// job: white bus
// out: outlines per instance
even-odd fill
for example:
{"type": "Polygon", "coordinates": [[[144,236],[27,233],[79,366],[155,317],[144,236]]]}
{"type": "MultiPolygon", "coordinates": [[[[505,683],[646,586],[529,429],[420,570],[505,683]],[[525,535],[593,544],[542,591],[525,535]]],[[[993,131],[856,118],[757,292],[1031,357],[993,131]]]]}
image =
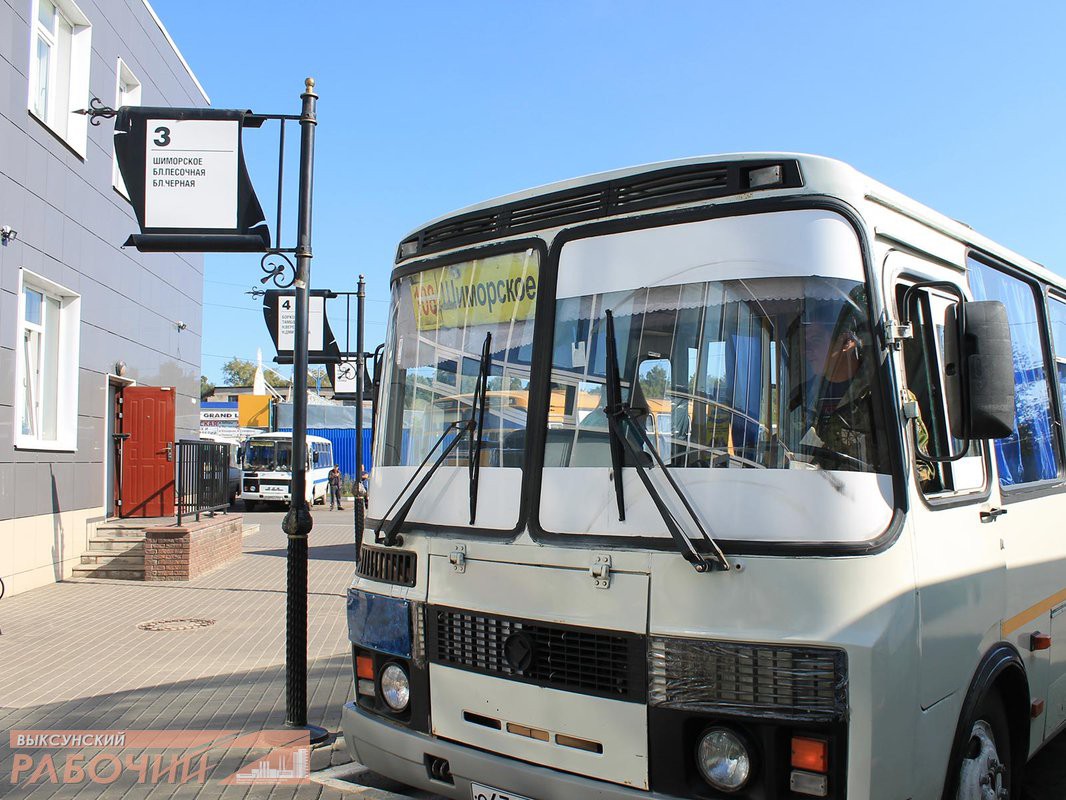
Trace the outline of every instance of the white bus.
{"type": "Polygon", "coordinates": [[[376,426],[368,522],[348,603],[356,696],[344,708],[343,734],[354,759],[376,771],[440,795],[468,800],[607,798],[825,798],[859,800],[1017,800],[1026,761],[1066,722],[1066,558],[1063,405],[1066,382],[1066,284],[1055,274],[836,161],[805,155],[747,154],[691,159],[582,178],[494,200],[432,222],[399,243],[376,426]],[[458,423],[426,412],[446,397],[466,406],[458,423]],[[505,428],[492,402],[519,395],[505,428]]]}
{"type": "MultiPolygon", "coordinates": [[[[243,471],[241,494],[247,508],[252,509],[260,502],[265,502],[289,504],[291,497],[292,434],[288,432],[254,434],[247,439],[242,447],[243,471]]],[[[307,434],[306,441],[307,464],[306,501],[310,504],[325,503],[328,496],[328,475],[334,464],[332,444],[327,438],[307,434]]]]}

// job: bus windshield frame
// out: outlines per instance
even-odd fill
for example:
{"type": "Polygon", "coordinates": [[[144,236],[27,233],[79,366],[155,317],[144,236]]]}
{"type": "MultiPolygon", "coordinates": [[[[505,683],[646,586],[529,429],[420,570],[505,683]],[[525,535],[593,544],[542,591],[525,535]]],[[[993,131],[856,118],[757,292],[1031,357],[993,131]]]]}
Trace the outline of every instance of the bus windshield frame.
{"type": "MultiPolygon", "coordinates": [[[[624,287],[603,287],[631,293],[635,290],[656,291],[658,286],[682,286],[686,284],[776,277],[799,284],[805,279],[821,283],[827,296],[833,295],[850,308],[848,320],[838,314],[822,320],[817,312],[802,321],[824,326],[831,339],[838,339],[850,347],[861,346],[866,409],[871,432],[880,438],[871,457],[856,460],[821,458],[777,440],[754,459],[742,446],[708,459],[697,465],[690,455],[678,466],[676,453],[664,461],[688,491],[699,481],[715,480],[731,472],[730,481],[752,481],[751,470],[765,473],[754,481],[769,480],[768,494],[778,502],[793,502],[796,491],[785,483],[803,484],[800,495],[814,487],[824,501],[826,489],[830,500],[853,494],[856,503],[875,501],[881,511],[857,532],[846,532],[840,527],[823,536],[816,531],[818,515],[813,508],[792,515],[807,518],[807,524],[795,526],[763,521],[755,532],[743,532],[736,511],[723,527],[712,525],[712,536],[726,547],[741,544],[796,550],[868,547],[893,536],[900,494],[901,442],[892,413],[891,398],[885,396],[892,384],[875,330],[881,301],[869,284],[870,265],[863,227],[843,204],[828,198],[765,204],[756,211],[699,211],[673,215],[669,221],[642,218],[583,226],[565,231],[542,245],[549,255],[542,259],[540,280],[546,290],[540,293],[534,337],[541,349],[534,354],[529,374],[531,390],[517,403],[497,387],[490,386],[489,415],[495,407],[519,405],[522,412],[529,411],[525,453],[514,451],[512,465],[525,467],[521,492],[531,505],[522,509],[513,534],[527,528],[535,540],[555,540],[592,545],[631,542],[657,548],[670,546],[666,530],[638,533],[615,526],[601,513],[598,519],[576,529],[556,526],[557,517],[545,513],[545,496],[567,490],[564,478],[548,481],[544,475],[552,469],[551,432],[564,426],[569,401],[550,386],[556,377],[551,350],[562,346],[555,341],[560,303],[567,298],[567,251],[576,243],[590,243],[621,233],[657,232],[667,237],[675,236],[685,225],[703,223],[757,225],[760,218],[788,217],[790,212],[813,214],[815,227],[831,218],[846,242],[832,244],[848,256],[831,268],[823,269],[813,257],[804,265],[789,261],[789,244],[779,244],[770,260],[779,257],[791,265],[781,273],[767,272],[765,263],[750,274],[734,266],[745,261],[734,254],[724,254],[711,276],[691,272],[693,264],[674,271],[685,275],[667,280],[647,272],[624,287]],[[840,282],[845,273],[849,282],[842,292],[840,282]],[[714,478],[696,476],[697,471],[714,478]],[[715,469],[698,470],[698,465],[715,469]],[[556,290],[549,296],[548,287],[556,290]]],[[[660,444],[678,440],[670,428],[673,406],[703,402],[710,407],[720,401],[673,386],[659,398],[634,397],[633,364],[620,364],[627,400],[636,407],[643,400],[648,411],[645,422],[650,439],[660,444]]],[[[381,397],[385,400],[393,373],[388,351],[396,346],[396,305],[408,299],[396,294],[397,282],[446,260],[454,263],[470,259],[487,248],[478,248],[399,266],[393,275],[394,293],[381,397]]],[[[454,392],[454,402],[437,397],[433,406],[442,423],[462,412],[471,390],[454,392]]],[[[382,439],[389,435],[385,404],[379,414],[374,464],[389,467],[381,459],[382,439]]],[[[433,525],[427,518],[417,529],[475,533],[483,530],[451,522],[433,525]]],[[[579,392],[573,404],[585,413],[601,411],[602,403],[579,392]]],[[[584,271],[588,281],[596,282],[609,270],[585,262],[584,271]]],[[[821,367],[828,369],[830,343],[819,341],[807,349],[820,349],[821,367]]],[[[758,417],[742,408],[732,408],[733,416],[756,426],[758,417]]],[[[459,447],[452,456],[455,466],[466,466],[468,447],[459,447]]],[[[610,469],[609,450],[604,447],[602,464],[594,459],[592,466],[610,469]]],[[[514,250],[517,243],[502,243],[492,246],[498,250],[514,250]]],[[[481,466],[495,473],[499,464],[484,462],[481,466]]],[[[798,248],[817,254],[820,244],[798,248]]],[[[584,357],[593,358],[591,339],[584,357]]],[[[571,496],[584,496],[585,487],[575,493],[570,486],[571,496]]],[[[491,375],[499,375],[498,364],[492,363],[491,375]]],[[[647,494],[642,490],[634,490],[632,496],[647,494]]],[[[688,442],[692,453],[701,450],[688,442]]],[[[603,494],[610,500],[610,485],[603,494]]],[[[744,270],[759,260],[756,256],[744,270]]],[[[563,342],[569,349],[575,342],[563,342]]],[[[642,512],[635,517],[647,520],[642,512]]],[[[814,449],[822,447],[815,439],[814,449]]]]}

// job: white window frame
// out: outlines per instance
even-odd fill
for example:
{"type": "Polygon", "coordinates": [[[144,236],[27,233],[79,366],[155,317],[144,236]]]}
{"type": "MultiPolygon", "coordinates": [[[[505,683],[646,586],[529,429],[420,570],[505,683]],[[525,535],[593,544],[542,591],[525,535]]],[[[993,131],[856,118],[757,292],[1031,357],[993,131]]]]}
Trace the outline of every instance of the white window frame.
{"type": "Polygon", "coordinates": [[[14,416],[14,444],[17,449],[71,451],[77,451],[78,378],[80,342],[80,295],[22,267],[19,271],[16,361],[14,416]],[[28,287],[60,301],[56,389],[56,435],[54,439],[41,438],[39,425],[37,436],[22,433],[26,373],[25,352],[23,345],[23,330],[27,325],[25,318],[25,291],[28,287]]]}
{"type": "Polygon", "coordinates": [[[91,23],[73,0],[50,0],[72,29],[69,59],[69,75],[59,75],[58,42],[53,31],[46,29],[39,20],[40,0],[32,0],[30,27],[30,54],[27,107],[30,114],[39,120],[84,159],[87,151],[87,116],[73,113],[77,109],[87,108],[89,100],[89,77],[91,61],[91,23]],[[38,112],[34,101],[40,82],[37,48],[38,39],[45,41],[53,50],[49,63],[49,74],[45,77],[52,99],[42,113],[38,112]],[[55,93],[59,80],[65,80],[67,85],[66,108],[56,107],[55,93]]]}
{"type": "MultiPolygon", "coordinates": [[[[142,102],[142,83],[122,59],[118,57],[116,71],[115,104],[116,109],[126,106],[140,106],[142,102]],[[123,90],[124,86],[129,88],[124,94],[123,90]]],[[[117,155],[113,155],[113,188],[129,201],[130,198],[118,166],[117,155]]]]}

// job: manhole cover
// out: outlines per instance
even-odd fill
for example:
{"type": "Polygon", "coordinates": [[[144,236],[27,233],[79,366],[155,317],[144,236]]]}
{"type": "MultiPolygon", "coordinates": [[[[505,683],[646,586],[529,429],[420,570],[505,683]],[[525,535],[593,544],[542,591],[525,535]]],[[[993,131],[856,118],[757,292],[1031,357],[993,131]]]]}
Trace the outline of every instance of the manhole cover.
{"type": "Polygon", "coordinates": [[[184,618],[186,619],[156,620],[140,623],[137,627],[142,630],[151,631],[175,631],[188,630],[207,627],[213,625],[216,621],[208,619],[184,618]]]}

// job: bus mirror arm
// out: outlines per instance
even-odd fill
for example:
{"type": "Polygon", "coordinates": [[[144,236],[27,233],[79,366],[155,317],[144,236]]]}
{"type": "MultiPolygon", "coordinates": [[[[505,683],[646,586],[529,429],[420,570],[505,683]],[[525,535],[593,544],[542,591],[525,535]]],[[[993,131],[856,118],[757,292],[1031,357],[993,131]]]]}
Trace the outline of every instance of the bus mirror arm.
{"type": "Polygon", "coordinates": [[[619,500],[620,511],[624,506],[624,499],[621,494],[622,464],[621,449],[625,449],[633,459],[639,477],[651,497],[680,553],[700,574],[715,569],[726,571],[730,569],[730,564],[723,552],[703,526],[680,486],[676,483],[644,428],[636,419],[641,413],[621,401],[621,390],[617,359],[617,353],[612,312],[606,310],[607,388],[608,405],[605,409],[612,446],[617,446],[619,453],[617,457],[612,449],[612,460],[615,471],[616,496],[619,500]],[[714,561],[709,563],[685,532],[648,475],[645,465],[649,453],[714,555],[714,561]],[[646,452],[638,450],[626,436],[623,427],[629,425],[641,442],[646,452]]]}
{"type": "Polygon", "coordinates": [[[949,401],[949,416],[953,435],[965,443],[959,453],[946,456],[933,456],[919,446],[917,424],[913,427],[917,460],[932,464],[958,461],[969,454],[971,441],[975,439],[995,439],[1009,437],[1014,429],[1014,371],[1009,324],[1004,305],[997,301],[968,301],[958,286],[950,282],[928,281],[913,284],[905,291],[902,302],[903,324],[908,325],[917,315],[919,290],[936,289],[956,297],[951,334],[946,343],[950,360],[958,364],[960,388],[955,403],[958,407],[953,414],[949,401]]]}

